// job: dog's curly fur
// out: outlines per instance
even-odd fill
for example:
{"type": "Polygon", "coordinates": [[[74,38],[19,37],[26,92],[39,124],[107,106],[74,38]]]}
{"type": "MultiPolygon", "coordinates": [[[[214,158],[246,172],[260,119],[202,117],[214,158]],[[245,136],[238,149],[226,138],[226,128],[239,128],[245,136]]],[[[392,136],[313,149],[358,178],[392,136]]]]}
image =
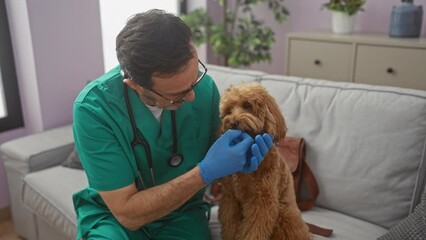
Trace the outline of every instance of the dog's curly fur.
{"type": "Polygon", "coordinates": [[[289,168],[282,159],[275,144],[285,137],[286,133],[285,120],[273,97],[258,83],[252,83],[229,87],[222,96],[220,103],[220,115],[222,122],[220,132],[222,133],[229,129],[239,129],[254,135],[266,132],[274,136],[274,144],[257,170],[249,174],[238,173],[220,180],[222,187],[222,198],[219,204],[219,219],[222,230],[221,234],[223,240],[260,240],[264,239],[283,240],[301,240],[312,239],[308,227],[302,219],[300,211],[297,206],[293,184],[293,179],[289,168]]]}

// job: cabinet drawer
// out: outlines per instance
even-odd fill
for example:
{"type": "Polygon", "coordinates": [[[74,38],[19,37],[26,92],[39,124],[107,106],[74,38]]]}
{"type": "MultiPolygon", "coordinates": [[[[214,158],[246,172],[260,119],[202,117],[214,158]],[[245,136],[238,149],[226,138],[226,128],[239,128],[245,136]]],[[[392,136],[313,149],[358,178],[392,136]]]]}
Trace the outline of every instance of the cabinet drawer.
{"type": "Polygon", "coordinates": [[[290,39],[289,48],[288,67],[287,74],[295,76],[306,77],[339,81],[350,81],[350,76],[352,61],[351,62],[353,45],[344,43],[323,42],[295,39],[290,39]]]}
{"type": "Polygon", "coordinates": [[[357,52],[357,56],[354,79],[355,82],[381,85],[396,86],[410,88],[421,89],[426,90],[426,49],[406,48],[386,47],[366,45],[359,45],[357,52]]]}

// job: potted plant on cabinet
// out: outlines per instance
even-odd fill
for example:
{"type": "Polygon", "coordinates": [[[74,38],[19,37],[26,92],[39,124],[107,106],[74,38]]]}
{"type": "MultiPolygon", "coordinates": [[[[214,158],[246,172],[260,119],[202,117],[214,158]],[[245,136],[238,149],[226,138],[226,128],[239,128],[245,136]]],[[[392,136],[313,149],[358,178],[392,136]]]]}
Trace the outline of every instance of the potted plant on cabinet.
{"type": "Polygon", "coordinates": [[[354,26],[357,12],[364,10],[362,8],[366,1],[364,0],[331,0],[327,3],[323,4],[323,8],[324,7],[332,12],[332,29],[334,33],[343,34],[348,34],[352,33],[354,26]]]}
{"type": "Polygon", "coordinates": [[[222,9],[221,20],[215,24],[209,16],[204,8],[197,9],[185,15],[181,15],[182,20],[191,28],[194,34],[194,42],[197,46],[203,43],[209,44],[216,56],[220,56],[222,65],[235,67],[242,66],[249,66],[253,63],[271,60],[271,46],[275,39],[274,32],[270,27],[266,26],[263,20],[259,19],[254,10],[255,5],[262,3],[268,6],[271,14],[278,23],[282,23],[289,14],[288,10],[283,4],[283,0],[236,0],[234,1],[222,0],[217,1],[222,9]]]}

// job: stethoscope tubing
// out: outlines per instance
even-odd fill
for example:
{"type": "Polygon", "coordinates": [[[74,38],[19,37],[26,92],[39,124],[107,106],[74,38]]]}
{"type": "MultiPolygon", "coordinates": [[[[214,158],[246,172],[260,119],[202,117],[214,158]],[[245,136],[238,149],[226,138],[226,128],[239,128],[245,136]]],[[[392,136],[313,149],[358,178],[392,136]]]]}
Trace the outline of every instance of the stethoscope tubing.
{"type": "MultiPolygon", "coordinates": [[[[133,112],[131,108],[128,92],[128,87],[124,82],[123,84],[125,101],[130,120],[132,127],[134,138],[131,144],[132,150],[137,144],[141,144],[144,147],[146,154],[148,166],[150,173],[152,182],[154,186],[156,185],[155,181],[155,177],[153,167],[152,155],[150,149],[148,142],[142,138],[137,129],[133,112]]],[[[177,152],[177,139],[176,118],[176,114],[175,110],[172,110],[171,113],[172,126],[173,142],[173,152],[171,156],[168,161],[170,166],[175,167],[179,166],[183,160],[183,156],[177,152]]],[[[142,175],[142,169],[141,164],[135,157],[136,163],[138,170],[138,177],[142,185],[143,190],[147,188],[143,180],[142,175]]]]}
{"type": "MultiPolygon", "coordinates": [[[[142,139],[141,139],[139,134],[138,134],[136,126],[133,112],[130,105],[130,101],[129,99],[127,86],[128,85],[124,84],[124,92],[126,105],[131,123],[133,132],[134,134],[134,138],[131,144],[132,150],[138,144],[142,144],[146,152],[148,165],[148,166],[151,170],[153,167],[150,150],[148,143],[142,139]]],[[[140,170],[142,169],[140,161],[139,163],[135,158],[138,171],[138,177],[142,185],[142,189],[146,189],[146,185],[144,183],[140,170]]]]}

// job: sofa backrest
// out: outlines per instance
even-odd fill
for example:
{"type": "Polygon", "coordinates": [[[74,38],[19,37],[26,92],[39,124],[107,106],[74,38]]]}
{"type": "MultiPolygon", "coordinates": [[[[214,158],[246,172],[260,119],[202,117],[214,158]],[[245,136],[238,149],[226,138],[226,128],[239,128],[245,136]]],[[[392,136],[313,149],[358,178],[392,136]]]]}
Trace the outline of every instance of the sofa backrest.
{"type": "Polygon", "coordinates": [[[247,70],[235,69],[221,66],[213,65],[206,65],[208,70],[207,74],[213,77],[221,95],[225,89],[231,85],[239,85],[237,84],[259,81],[261,76],[266,74],[264,72],[251,70],[247,70]]]}
{"type": "Polygon", "coordinates": [[[426,92],[407,89],[339,82],[335,82],[274,75],[263,75],[260,82],[275,98],[285,117],[288,129],[288,135],[302,137],[306,140],[306,158],[318,181],[320,192],[317,205],[369,221],[387,228],[391,227],[408,215],[411,206],[418,203],[425,184],[426,167],[425,153],[426,131],[426,92]]]}
{"type": "Polygon", "coordinates": [[[316,205],[340,212],[389,228],[397,223],[409,214],[420,201],[421,194],[425,188],[426,164],[426,91],[342,82],[336,82],[278,75],[271,75],[258,71],[233,69],[208,64],[208,72],[214,79],[221,94],[230,85],[256,81],[261,83],[277,101],[286,120],[289,136],[303,137],[306,141],[306,158],[318,181],[320,192],[316,205]]]}

